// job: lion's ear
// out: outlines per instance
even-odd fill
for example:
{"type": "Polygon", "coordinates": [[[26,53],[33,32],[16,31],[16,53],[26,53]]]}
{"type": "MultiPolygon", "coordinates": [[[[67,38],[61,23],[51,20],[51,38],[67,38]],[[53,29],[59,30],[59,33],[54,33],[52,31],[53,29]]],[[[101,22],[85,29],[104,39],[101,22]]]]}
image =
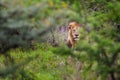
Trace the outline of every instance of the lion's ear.
{"type": "Polygon", "coordinates": [[[71,29],[71,25],[68,25],[68,28],[71,29]]]}

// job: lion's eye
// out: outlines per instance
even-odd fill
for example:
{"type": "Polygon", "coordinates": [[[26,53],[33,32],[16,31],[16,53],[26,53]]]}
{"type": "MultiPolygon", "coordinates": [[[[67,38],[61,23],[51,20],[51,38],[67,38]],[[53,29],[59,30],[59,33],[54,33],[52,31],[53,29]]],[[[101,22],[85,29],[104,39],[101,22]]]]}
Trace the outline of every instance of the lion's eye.
{"type": "Polygon", "coordinates": [[[72,31],[75,32],[75,30],[72,31]]]}

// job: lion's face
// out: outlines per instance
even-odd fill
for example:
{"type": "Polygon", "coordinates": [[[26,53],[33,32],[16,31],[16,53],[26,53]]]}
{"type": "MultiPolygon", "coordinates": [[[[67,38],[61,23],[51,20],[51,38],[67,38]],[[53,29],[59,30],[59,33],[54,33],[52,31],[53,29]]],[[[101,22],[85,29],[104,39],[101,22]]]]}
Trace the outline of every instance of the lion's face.
{"type": "Polygon", "coordinates": [[[69,25],[69,31],[71,35],[71,38],[72,36],[75,41],[78,40],[79,40],[79,33],[80,25],[79,24],[75,22],[71,22],[69,25]]]}

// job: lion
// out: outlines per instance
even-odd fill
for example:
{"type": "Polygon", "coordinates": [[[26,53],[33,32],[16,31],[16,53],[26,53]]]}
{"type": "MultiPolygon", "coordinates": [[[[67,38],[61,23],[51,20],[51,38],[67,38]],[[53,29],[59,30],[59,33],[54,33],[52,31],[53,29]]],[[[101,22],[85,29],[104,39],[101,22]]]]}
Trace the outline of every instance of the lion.
{"type": "Polygon", "coordinates": [[[77,42],[79,39],[80,33],[79,35],[79,30],[81,26],[79,23],[75,22],[70,22],[68,26],[68,32],[67,45],[69,48],[74,48],[77,43],[77,42]]]}

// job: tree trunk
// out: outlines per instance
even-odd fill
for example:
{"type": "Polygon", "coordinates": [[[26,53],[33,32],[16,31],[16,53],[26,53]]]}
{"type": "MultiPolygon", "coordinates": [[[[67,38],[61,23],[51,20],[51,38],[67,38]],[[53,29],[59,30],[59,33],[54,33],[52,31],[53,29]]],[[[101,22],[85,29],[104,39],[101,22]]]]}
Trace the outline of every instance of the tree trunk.
{"type": "Polygon", "coordinates": [[[108,80],[116,80],[115,77],[114,72],[110,72],[110,74],[108,78],[108,80]]]}

